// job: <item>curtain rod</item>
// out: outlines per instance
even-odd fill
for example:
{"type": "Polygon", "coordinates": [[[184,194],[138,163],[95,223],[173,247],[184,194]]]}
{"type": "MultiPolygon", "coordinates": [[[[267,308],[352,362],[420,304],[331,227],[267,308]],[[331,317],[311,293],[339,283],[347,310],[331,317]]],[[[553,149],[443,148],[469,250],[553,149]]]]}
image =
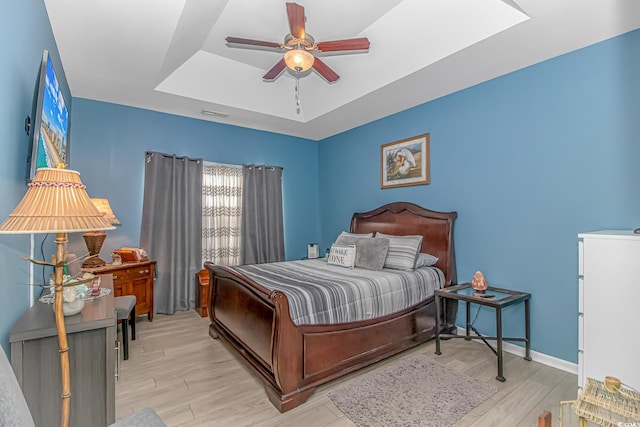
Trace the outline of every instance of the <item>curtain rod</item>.
{"type": "MultiPolygon", "coordinates": [[[[193,159],[186,156],[176,156],[175,154],[171,155],[163,153],[157,152],[151,152],[147,151],[146,154],[147,159],[147,163],[149,163],[154,154],[160,155],[165,158],[176,158],[176,159],[193,161],[200,164],[200,161],[205,161],[202,159],[193,159]]],[[[284,171],[284,168],[280,166],[269,166],[265,165],[245,164],[244,166],[250,168],[254,167],[258,169],[263,167],[269,169],[273,171],[277,169],[284,171]]],[[[217,163],[215,162],[209,162],[212,163],[217,163]]]]}
{"type": "Polygon", "coordinates": [[[178,156],[174,154],[173,155],[157,152],[151,152],[147,151],[146,154],[147,159],[147,163],[150,162],[150,161],[154,154],[159,155],[160,155],[164,158],[176,158],[174,159],[193,161],[197,163],[199,163],[203,160],[199,158],[195,159],[190,158],[187,156],[178,156]]]}
{"type": "Polygon", "coordinates": [[[255,167],[258,170],[264,167],[264,168],[272,170],[272,171],[278,169],[282,170],[285,168],[278,166],[273,166],[259,165],[252,164],[248,165],[243,165],[249,168],[255,167]]]}

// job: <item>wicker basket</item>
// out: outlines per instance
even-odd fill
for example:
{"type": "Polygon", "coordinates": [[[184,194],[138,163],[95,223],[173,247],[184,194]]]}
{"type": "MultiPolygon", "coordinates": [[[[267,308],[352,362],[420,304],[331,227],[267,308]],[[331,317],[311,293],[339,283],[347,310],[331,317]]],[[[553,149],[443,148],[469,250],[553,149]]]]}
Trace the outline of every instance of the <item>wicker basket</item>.
{"type": "Polygon", "coordinates": [[[580,416],[606,427],[618,427],[622,425],[634,425],[629,423],[637,423],[640,427],[640,393],[621,387],[617,390],[611,391],[605,387],[605,383],[591,378],[587,378],[586,384],[574,405],[574,411],[580,416]]]}

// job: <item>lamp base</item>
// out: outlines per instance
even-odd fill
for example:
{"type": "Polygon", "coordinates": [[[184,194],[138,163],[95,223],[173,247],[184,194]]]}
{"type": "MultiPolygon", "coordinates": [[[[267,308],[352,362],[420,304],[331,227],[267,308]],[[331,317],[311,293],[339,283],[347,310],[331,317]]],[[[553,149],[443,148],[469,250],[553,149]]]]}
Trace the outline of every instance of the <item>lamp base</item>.
{"type": "Polygon", "coordinates": [[[103,266],[107,263],[105,261],[99,258],[99,254],[104,241],[106,237],[105,232],[101,231],[95,232],[85,232],[83,235],[90,257],[83,262],[82,267],[86,269],[91,268],[98,268],[103,266]]]}
{"type": "Polygon", "coordinates": [[[82,267],[83,269],[87,269],[103,267],[106,263],[106,262],[97,256],[88,259],[83,262],[82,267]]]}

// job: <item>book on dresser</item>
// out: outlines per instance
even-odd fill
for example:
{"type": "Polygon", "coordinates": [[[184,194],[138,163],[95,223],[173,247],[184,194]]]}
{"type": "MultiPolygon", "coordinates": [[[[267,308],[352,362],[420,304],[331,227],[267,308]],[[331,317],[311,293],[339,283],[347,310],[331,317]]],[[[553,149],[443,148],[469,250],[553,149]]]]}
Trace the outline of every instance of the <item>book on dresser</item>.
{"type": "Polygon", "coordinates": [[[82,270],[96,274],[109,274],[113,275],[114,296],[128,295],[132,295],[136,296],[136,305],[135,312],[136,316],[147,315],[149,320],[153,320],[154,308],[154,287],[155,269],[156,261],[150,261],[147,260],[138,262],[126,262],[119,265],[107,264],[103,267],[86,269],[82,270]]]}

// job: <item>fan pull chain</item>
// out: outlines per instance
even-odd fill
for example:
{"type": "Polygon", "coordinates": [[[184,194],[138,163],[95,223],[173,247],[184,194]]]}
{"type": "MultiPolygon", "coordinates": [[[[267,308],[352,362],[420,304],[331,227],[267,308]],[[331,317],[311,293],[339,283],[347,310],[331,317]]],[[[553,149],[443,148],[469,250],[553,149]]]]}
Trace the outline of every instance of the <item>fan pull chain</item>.
{"type": "Polygon", "coordinates": [[[300,68],[296,66],[296,76],[295,91],[296,109],[296,113],[299,114],[301,110],[300,105],[300,91],[299,80],[300,68]]]}

